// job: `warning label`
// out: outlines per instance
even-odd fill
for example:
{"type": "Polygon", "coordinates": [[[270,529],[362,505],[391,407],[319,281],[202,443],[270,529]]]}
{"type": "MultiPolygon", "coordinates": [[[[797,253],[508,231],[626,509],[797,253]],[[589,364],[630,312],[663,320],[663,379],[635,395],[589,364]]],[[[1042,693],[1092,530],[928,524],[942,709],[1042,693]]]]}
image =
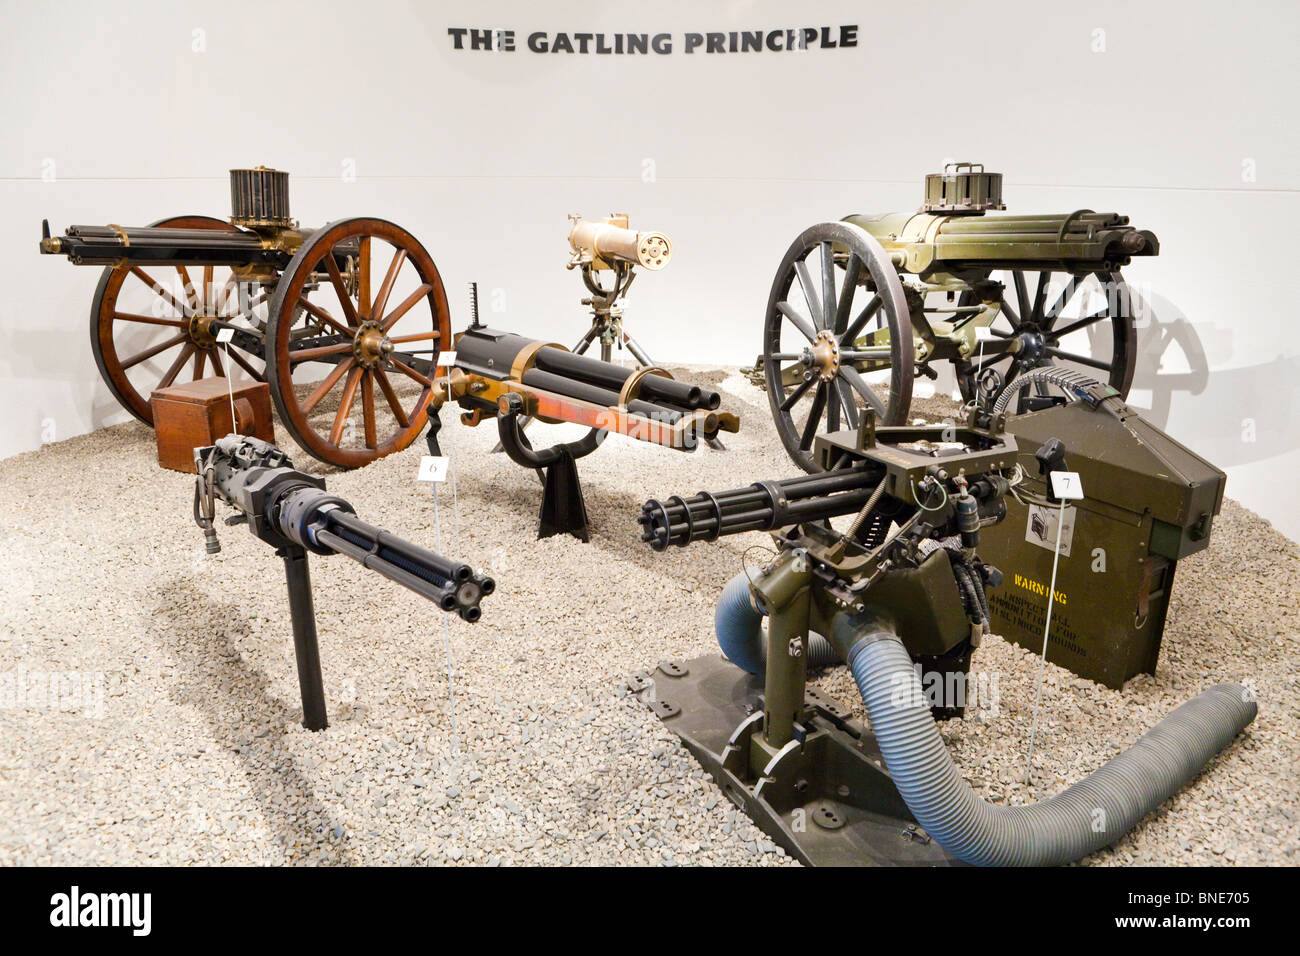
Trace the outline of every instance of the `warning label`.
{"type": "MultiPolygon", "coordinates": [[[[1042,602],[1012,594],[998,593],[989,596],[993,631],[1003,637],[1030,647],[1040,646],[1045,622],[1046,608],[1042,602]]],[[[1053,616],[1050,642],[1053,648],[1062,649],[1085,659],[1088,654],[1075,631],[1071,628],[1065,615],[1059,605],[1053,616]]]]}
{"type": "MultiPolygon", "coordinates": [[[[1057,525],[1062,521],[1060,508],[1052,508],[1031,504],[1028,509],[1025,541],[1052,552],[1056,543],[1058,530],[1057,525]]],[[[1060,534],[1060,557],[1070,557],[1071,547],[1077,509],[1067,506],[1064,510],[1064,516],[1060,534]]]]}

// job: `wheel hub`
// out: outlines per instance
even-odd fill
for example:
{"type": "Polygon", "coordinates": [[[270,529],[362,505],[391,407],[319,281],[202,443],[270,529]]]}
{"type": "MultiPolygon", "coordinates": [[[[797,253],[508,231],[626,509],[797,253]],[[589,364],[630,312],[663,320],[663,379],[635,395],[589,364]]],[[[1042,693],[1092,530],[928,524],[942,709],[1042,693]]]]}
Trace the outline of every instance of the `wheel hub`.
{"type": "Polygon", "coordinates": [[[830,331],[822,330],[817,333],[812,347],[804,350],[804,363],[818,375],[823,382],[828,382],[834,379],[838,373],[840,365],[838,344],[830,331]]]}
{"type": "Polygon", "coordinates": [[[1048,344],[1045,337],[1042,333],[1034,331],[1022,332],[1019,338],[1020,342],[1020,347],[1018,351],[1018,359],[1023,363],[1027,362],[1033,364],[1042,356],[1048,344]]]}
{"type": "Polygon", "coordinates": [[[216,347],[216,331],[213,327],[213,323],[219,320],[219,316],[204,314],[194,314],[189,320],[187,331],[192,343],[200,349],[211,349],[216,347]]]}
{"type": "Polygon", "coordinates": [[[365,322],[354,337],[353,354],[358,364],[367,369],[375,369],[384,364],[394,349],[393,343],[376,322],[365,322]]]}

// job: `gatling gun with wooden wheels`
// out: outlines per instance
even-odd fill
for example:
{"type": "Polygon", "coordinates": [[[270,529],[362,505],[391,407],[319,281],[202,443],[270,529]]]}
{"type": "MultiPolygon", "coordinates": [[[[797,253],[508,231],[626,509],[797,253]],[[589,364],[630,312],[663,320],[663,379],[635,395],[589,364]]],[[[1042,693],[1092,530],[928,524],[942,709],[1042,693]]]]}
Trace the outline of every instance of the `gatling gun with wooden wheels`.
{"type": "MultiPolygon", "coordinates": [[[[1126,396],[1133,380],[1137,348],[1134,300],[1119,270],[1134,257],[1158,254],[1156,235],[1130,226],[1128,216],[1082,209],[1066,214],[988,216],[1002,208],[1002,177],[973,164],[959,163],[927,177],[925,203],[914,213],[855,215],[806,229],[790,246],[776,274],[766,311],[761,366],[779,435],[791,457],[805,470],[816,471],[812,445],[816,434],[857,426],[861,408],[871,407],[882,425],[905,423],[916,374],[936,379],[940,362],[951,362],[963,401],[989,404],[1025,370],[1050,365],[1082,367],[1126,396]]],[[[1022,394],[1018,410],[1031,410],[1046,395],[1022,394]]]]}
{"type": "Polygon", "coordinates": [[[63,255],[76,265],[105,265],[90,311],[91,344],[102,378],[118,402],[141,422],[153,426],[150,393],[184,380],[226,375],[268,382],[279,417],[299,445],[321,461],[352,468],[408,446],[424,427],[437,355],[450,337],[449,312],[441,277],[429,254],[409,232],[387,220],[365,217],[342,219],[316,229],[302,229],[289,216],[288,173],[262,167],[230,171],[232,219],[191,215],[166,218],[146,227],[70,226],[63,236],[51,237],[45,224],[40,252],[63,255]],[[232,330],[227,349],[216,342],[222,329],[232,330]],[[360,423],[352,416],[359,404],[360,423]]]}

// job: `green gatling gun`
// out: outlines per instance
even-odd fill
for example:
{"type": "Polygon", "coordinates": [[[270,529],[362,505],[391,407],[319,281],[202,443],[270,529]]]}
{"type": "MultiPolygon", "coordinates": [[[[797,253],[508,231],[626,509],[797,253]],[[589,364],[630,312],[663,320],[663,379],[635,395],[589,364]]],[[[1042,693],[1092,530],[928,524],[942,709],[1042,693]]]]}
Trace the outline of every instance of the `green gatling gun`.
{"type": "MultiPolygon", "coordinates": [[[[815,468],[811,443],[818,432],[856,426],[861,408],[871,407],[882,425],[906,422],[916,374],[936,379],[940,363],[951,362],[963,400],[991,403],[1020,373],[1052,364],[1084,370],[1126,396],[1133,379],[1137,349],[1134,299],[1119,270],[1135,257],[1158,254],[1156,235],[1130,225],[1127,215],[1082,209],[1060,214],[1002,215],[1002,177],[975,164],[959,163],[926,178],[925,203],[915,212],[852,216],[808,228],[791,245],[777,270],[766,311],[761,369],[780,436],[791,457],[807,471],[815,468]]],[[[1021,396],[1019,410],[1034,409],[1036,394],[1021,396]]]]}

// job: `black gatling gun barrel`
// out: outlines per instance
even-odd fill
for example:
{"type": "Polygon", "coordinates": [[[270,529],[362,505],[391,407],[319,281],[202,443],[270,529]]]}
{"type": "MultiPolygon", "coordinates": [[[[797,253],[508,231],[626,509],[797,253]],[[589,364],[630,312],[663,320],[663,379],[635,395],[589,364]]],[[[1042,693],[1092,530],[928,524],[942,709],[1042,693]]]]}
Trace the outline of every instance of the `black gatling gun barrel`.
{"type": "MultiPolygon", "coordinates": [[[[635,370],[549,346],[538,350],[534,366],[542,371],[575,379],[612,391],[616,397],[635,370]]],[[[641,377],[639,394],[647,401],[693,409],[715,410],[721,406],[721,395],[716,391],[652,374],[641,377]]]]}
{"type": "Polygon", "coordinates": [[[64,255],[76,265],[160,264],[231,266],[268,265],[283,269],[290,257],[284,250],[269,247],[253,232],[234,229],[163,227],[132,227],[81,225],[68,226],[63,236],[51,237],[45,222],[39,250],[44,254],[64,255]]]}
{"type": "Polygon", "coordinates": [[[196,518],[208,537],[208,551],[219,550],[212,527],[212,504],[218,497],[233,507],[255,536],[280,549],[295,546],[320,555],[340,553],[396,583],[436,603],[444,611],[454,611],[469,623],[480,619],[479,601],[496,588],[492,578],[476,573],[470,565],[452,560],[361,520],[349,502],[326,492],[322,479],[294,470],[283,451],[259,439],[230,435],[210,447],[195,450],[200,483],[196,494],[196,518]]]}
{"type": "Polygon", "coordinates": [[[641,540],[662,552],[671,544],[682,546],[701,540],[711,541],[721,536],[753,531],[769,531],[795,524],[816,521],[859,512],[877,490],[883,474],[878,466],[862,464],[841,470],[774,481],[759,481],[747,487],[718,493],[701,492],[689,498],[674,496],[662,502],[652,499],[645,503],[637,520],[642,529],[641,540]]]}
{"type": "Polygon", "coordinates": [[[519,414],[549,422],[567,422],[683,450],[695,448],[699,438],[712,439],[721,431],[737,432],[740,420],[733,414],[721,410],[721,393],[703,386],[674,380],[667,371],[653,367],[628,368],[571,352],[555,344],[480,325],[472,325],[456,338],[455,367],[448,372],[445,386],[440,379],[431,407],[436,411],[445,401],[457,401],[465,411],[490,414],[504,420],[512,403],[519,406],[519,414]]]}
{"type": "MultiPolygon", "coordinates": [[[[457,365],[465,371],[499,379],[518,374],[520,382],[557,394],[605,405],[616,405],[629,378],[640,371],[578,354],[519,335],[480,327],[467,330],[457,342],[457,365]]],[[[637,397],[627,402],[628,410],[638,414],[656,416],[661,420],[672,420],[674,412],[718,409],[722,398],[718,392],[653,373],[640,373],[637,382],[637,397]]]]}
{"type": "Polygon", "coordinates": [[[371,570],[435,602],[443,611],[454,611],[471,624],[481,617],[479,600],[494,590],[494,579],[475,573],[469,564],[453,562],[437,553],[400,538],[357,518],[355,514],[332,506],[318,514],[323,525],[312,532],[313,540],[335,552],[344,554],[371,570]]]}

